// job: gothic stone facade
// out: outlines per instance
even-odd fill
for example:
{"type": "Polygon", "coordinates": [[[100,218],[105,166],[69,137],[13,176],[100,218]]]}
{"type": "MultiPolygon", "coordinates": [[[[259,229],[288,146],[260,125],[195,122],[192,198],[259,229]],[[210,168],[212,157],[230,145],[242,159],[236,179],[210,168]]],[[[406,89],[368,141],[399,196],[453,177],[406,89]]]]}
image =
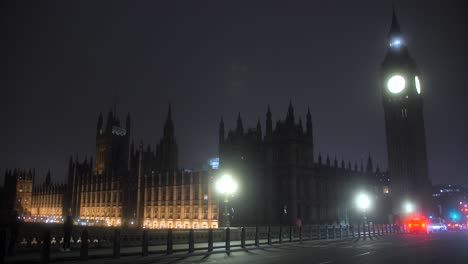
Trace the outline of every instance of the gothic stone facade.
{"type": "Polygon", "coordinates": [[[162,137],[153,152],[149,144],[145,149],[142,142],[136,151],[134,145],[130,143],[130,115],[127,116],[125,127],[121,126],[118,118],[110,111],[105,128],[101,114],[98,119],[96,142],[96,161],[86,159],[82,162],[70,159],[67,196],[68,203],[66,207],[72,216],[83,221],[98,223],[112,226],[125,225],[145,226],[149,228],[172,227],[176,228],[195,227],[208,227],[217,226],[217,203],[212,199],[211,191],[213,176],[208,172],[200,172],[186,173],[178,170],[178,149],[172,117],[171,108],[169,108],[162,137]],[[210,197],[205,201],[204,196],[210,197]]]}
{"type": "Polygon", "coordinates": [[[310,112],[307,112],[305,130],[300,118],[296,120],[291,102],[285,120],[278,121],[273,128],[272,115],[269,108],[266,114],[265,132],[263,135],[260,120],[256,128],[244,130],[240,113],[237,120],[236,130],[232,130],[225,136],[224,121],[220,121],[219,138],[220,172],[230,174],[239,181],[239,190],[231,200],[230,209],[233,224],[242,225],[293,224],[299,219],[304,223],[347,222],[355,211],[353,199],[357,190],[373,190],[371,178],[374,174],[372,162],[369,156],[365,172],[362,163],[359,170],[355,163],[354,170],[349,161],[347,167],[343,160],[339,166],[336,157],[332,165],[328,156],[323,163],[320,154],[317,163],[314,159],[312,121],[310,112]]]}

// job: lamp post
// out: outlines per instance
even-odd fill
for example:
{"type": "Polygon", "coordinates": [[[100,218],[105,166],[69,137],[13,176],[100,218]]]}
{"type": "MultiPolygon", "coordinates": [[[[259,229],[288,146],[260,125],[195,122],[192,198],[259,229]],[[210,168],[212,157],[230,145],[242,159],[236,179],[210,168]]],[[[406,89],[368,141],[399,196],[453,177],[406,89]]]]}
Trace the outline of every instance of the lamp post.
{"type": "Polygon", "coordinates": [[[363,212],[363,216],[364,224],[368,223],[367,222],[367,216],[366,214],[368,209],[370,205],[370,199],[368,195],[364,193],[359,193],[356,200],[357,207],[363,212]]]}
{"type": "Polygon", "coordinates": [[[230,225],[229,215],[228,208],[229,197],[237,190],[237,183],[233,180],[231,176],[227,174],[223,174],[218,180],[216,184],[216,188],[219,193],[223,195],[224,195],[224,222],[226,227],[229,227],[230,225]]]}

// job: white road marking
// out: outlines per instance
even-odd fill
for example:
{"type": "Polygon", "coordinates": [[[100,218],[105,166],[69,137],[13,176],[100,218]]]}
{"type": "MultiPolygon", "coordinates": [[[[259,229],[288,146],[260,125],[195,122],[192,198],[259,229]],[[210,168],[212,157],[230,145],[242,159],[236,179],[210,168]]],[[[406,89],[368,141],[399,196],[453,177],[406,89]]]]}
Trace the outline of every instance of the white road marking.
{"type": "Polygon", "coordinates": [[[369,252],[371,251],[367,252],[353,256],[353,257],[357,257],[365,255],[369,255],[371,252],[369,252]]]}
{"type": "Polygon", "coordinates": [[[334,263],[332,262],[334,261],[327,261],[319,263],[320,264],[334,263]]]}

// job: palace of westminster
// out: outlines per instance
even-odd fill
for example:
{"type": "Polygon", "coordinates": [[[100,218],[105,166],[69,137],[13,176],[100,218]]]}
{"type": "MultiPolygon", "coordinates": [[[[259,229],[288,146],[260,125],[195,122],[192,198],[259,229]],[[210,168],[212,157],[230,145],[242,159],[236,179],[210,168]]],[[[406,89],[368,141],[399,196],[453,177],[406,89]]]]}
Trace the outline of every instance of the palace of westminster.
{"type": "Polygon", "coordinates": [[[228,210],[232,225],[263,225],[294,224],[299,218],[304,223],[347,223],[359,219],[354,200],[357,190],[370,192],[377,205],[373,218],[380,221],[393,221],[394,217],[401,214],[401,202],[405,199],[412,199],[421,210],[430,210],[427,200],[431,185],[427,173],[427,160],[424,125],[422,110],[422,96],[419,72],[406,46],[394,12],[391,27],[388,35],[389,47],[381,66],[381,85],[387,142],[389,171],[382,172],[374,168],[370,154],[365,165],[362,160],[358,163],[314,155],[314,137],[311,113],[307,111],[305,125],[295,114],[291,101],[284,118],[273,122],[273,116],[268,106],[263,129],[260,120],[256,127],[244,129],[240,113],[234,129],[226,130],[222,118],[219,124],[219,169],[181,170],[178,163],[178,148],[170,105],[167,115],[162,136],[155,149],[131,143],[131,118],[128,114],[124,125],[113,111],[109,111],[105,123],[101,113],[98,118],[96,130],[96,148],[95,159],[80,160],[70,157],[66,184],[53,184],[49,172],[44,183],[36,183],[34,170],[6,170],[3,205],[8,210],[16,210],[18,217],[28,221],[57,221],[71,215],[77,224],[117,226],[135,226],[149,228],[205,228],[223,226],[223,200],[215,191],[215,183],[218,176],[227,173],[232,175],[240,187],[236,194],[229,199],[228,210]]]}

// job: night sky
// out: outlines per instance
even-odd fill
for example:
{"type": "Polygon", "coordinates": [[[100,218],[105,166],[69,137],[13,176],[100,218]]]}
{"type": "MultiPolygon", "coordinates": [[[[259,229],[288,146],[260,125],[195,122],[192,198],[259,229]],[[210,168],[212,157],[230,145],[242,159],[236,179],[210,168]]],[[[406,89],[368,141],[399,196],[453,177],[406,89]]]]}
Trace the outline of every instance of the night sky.
{"type": "MultiPolygon", "coordinates": [[[[391,23],[392,1],[185,1],[127,1],[59,1],[55,2],[15,1],[3,3],[1,29],[5,38],[0,42],[2,53],[2,76],[0,112],[0,172],[3,178],[5,168],[36,168],[41,180],[49,167],[54,178],[64,181],[70,155],[94,156],[96,125],[99,112],[108,113],[117,97],[117,112],[123,122],[128,111],[132,114],[132,139],[155,147],[161,136],[169,101],[172,105],[181,168],[196,168],[208,158],[218,155],[218,122],[223,115],[227,130],[234,128],[238,111],[242,115],[245,127],[254,127],[259,117],[264,131],[265,113],[270,103],[274,121],[285,118],[289,99],[293,102],[296,115],[305,119],[307,107],[311,110],[314,128],[315,153],[352,161],[365,160],[369,151],[380,168],[386,169],[387,163],[382,99],[379,84],[379,68],[387,49],[387,34],[391,23]]],[[[468,115],[466,82],[468,54],[468,8],[460,1],[394,1],[406,43],[421,72],[430,177],[434,184],[449,183],[468,185],[468,115]]]]}

